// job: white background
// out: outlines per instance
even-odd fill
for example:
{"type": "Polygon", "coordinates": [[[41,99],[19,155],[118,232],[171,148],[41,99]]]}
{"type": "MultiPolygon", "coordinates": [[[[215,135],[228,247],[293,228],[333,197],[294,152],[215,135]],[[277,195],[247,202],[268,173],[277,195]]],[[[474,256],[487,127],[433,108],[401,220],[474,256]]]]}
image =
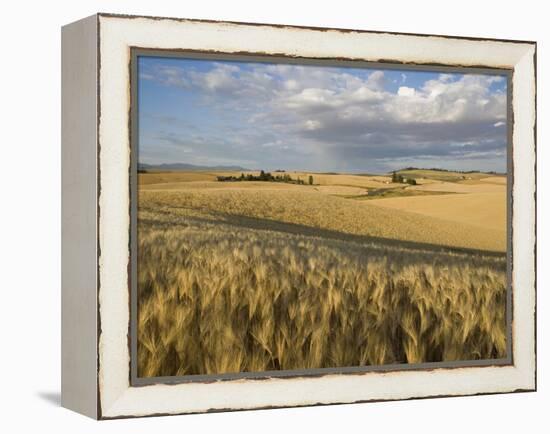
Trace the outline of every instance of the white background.
{"type": "Polygon", "coordinates": [[[550,428],[549,332],[548,265],[548,231],[544,222],[550,220],[548,200],[549,183],[545,173],[548,160],[548,126],[550,32],[548,28],[548,14],[542,1],[467,1],[453,2],[413,0],[376,2],[339,0],[333,2],[265,1],[166,1],[162,0],[46,2],[20,1],[3,2],[0,28],[2,49],[0,68],[0,204],[0,262],[1,266],[0,329],[0,431],[8,433],[49,431],[77,433],[99,432],[134,433],[169,432],[260,432],[265,433],[298,432],[469,433],[548,432],[550,428]],[[99,11],[120,13],[392,31],[533,40],[538,42],[538,317],[538,392],[534,393],[272,410],[95,422],[60,407],[60,26],[99,11]]]}

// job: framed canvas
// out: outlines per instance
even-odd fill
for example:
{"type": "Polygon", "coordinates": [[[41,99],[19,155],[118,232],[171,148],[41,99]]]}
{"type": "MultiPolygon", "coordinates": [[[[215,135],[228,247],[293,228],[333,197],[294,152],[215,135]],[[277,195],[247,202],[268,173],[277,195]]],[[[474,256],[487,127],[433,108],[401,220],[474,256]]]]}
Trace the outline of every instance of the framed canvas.
{"type": "Polygon", "coordinates": [[[536,390],[535,283],[536,209],[536,46],[535,42],[98,14],[62,28],[62,285],[62,405],[97,419],[530,391],[536,390]]]}

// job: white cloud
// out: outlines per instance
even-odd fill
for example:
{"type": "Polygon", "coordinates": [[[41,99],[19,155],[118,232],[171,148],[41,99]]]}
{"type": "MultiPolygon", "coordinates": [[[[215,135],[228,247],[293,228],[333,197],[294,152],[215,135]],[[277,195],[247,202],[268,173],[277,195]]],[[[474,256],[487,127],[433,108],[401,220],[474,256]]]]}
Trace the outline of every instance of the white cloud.
{"type": "Polygon", "coordinates": [[[381,91],[383,90],[384,86],[385,79],[383,71],[373,71],[369,76],[366,82],[366,86],[371,89],[381,91]]]}
{"type": "Polygon", "coordinates": [[[453,77],[451,74],[440,74],[438,80],[439,81],[445,83],[447,83],[451,81],[453,77]]]}
{"type": "Polygon", "coordinates": [[[500,127],[506,125],[505,122],[501,121],[497,122],[492,125],[495,127],[500,127]]]}
{"type": "Polygon", "coordinates": [[[332,91],[327,89],[313,88],[306,88],[299,93],[290,95],[284,98],[286,107],[298,109],[312,105],[316,106],[319,105],[325,105],[329,106],[335,104],[335,93],[332,91]]]}
{"type": "Polygon", "coordinates": [[[287,90],[294,90],[298,89],[299,86],[297,81],[293,79],[291,79],[285,81],[284,85],[287,90]]]}
{"type": "Polygon", "coordinates": [[[398,88],[398,95],[407,97],[414,96],[415,94],[415,89],[410,87],[402,86],[398,88]]]}
{"type": "Polygon", "coordinates": [[[312,120],[310,119],[305,122],[305,128],[308,130],[315,130],[320,128],[321,126],[321,122],[317,120],[312,120]]]}

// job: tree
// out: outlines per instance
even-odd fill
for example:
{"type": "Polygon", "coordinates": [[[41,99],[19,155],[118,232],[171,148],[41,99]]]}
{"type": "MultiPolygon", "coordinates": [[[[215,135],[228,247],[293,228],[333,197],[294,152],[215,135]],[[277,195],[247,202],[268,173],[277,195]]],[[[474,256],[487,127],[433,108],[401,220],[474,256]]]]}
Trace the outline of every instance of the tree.
{"type": "Polygon", "coordinates": [[[398,176],[396,172],[394,172],[396,171],[392,172],[392,181],[390,182],[395,183],[399,183],[398,176]]]}
{"type": "Polygon", "coordinates": [[[308,181],[309,185],[313,185],[313,176],[311,175],[309,175],[308,181]]]}
{"type": "Polygon", "coordinates": [[[392,172],[392,183],[404,183],[404,179],[403,176],[395,172],[392,172]]]}

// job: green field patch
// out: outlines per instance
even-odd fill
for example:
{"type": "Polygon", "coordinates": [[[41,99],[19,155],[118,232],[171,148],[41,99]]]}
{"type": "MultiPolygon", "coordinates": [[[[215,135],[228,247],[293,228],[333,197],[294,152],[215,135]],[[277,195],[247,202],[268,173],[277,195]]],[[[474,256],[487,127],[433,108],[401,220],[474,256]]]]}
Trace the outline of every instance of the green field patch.
{"type": "Polygon", "coordinates": [[[453,192],[444,192],[410,189],[406,187],[401,188],[394,188],[368,189],[368,194],[352,195],[339,195],[339,196],[347,199],[362,200],[369,200],[387,198],[421,196],[438,195],[457,194],[453,192]]]}

